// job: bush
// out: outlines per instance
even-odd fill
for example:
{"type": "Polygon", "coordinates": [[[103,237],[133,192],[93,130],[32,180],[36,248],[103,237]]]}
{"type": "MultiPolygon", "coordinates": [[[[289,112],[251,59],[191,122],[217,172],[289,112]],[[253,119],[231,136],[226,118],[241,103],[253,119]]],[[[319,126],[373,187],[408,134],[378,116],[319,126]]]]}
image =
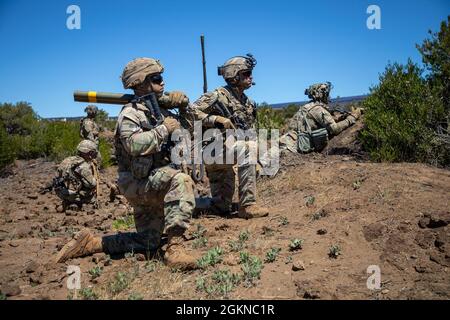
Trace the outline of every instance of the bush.
{"type": "Polygon", "coordinates": [[[420,67],[409,60],[405,66],[397,63],[388,65],[380,78],[380,83],[371,89],[371,94],[363,103],[366,113],[365,119],[366,127],[362,132],[360,137],[363,144],[363,148],[369,152],[374,161],[393,161],[424,162],[439,166],[450,166],[450,137],[449,133],[450,119],[450,107],[449,103],[450,87],[450,57],[448,53],[450,49],[450,15],[447,23],[442,21],[439,33],[434,34],[430,31],[432,38],[424,41],[422,45],[417,47],[422,55],[423,61],[428,71],[425,75],[420,67]]]}
{"type": "MultiPolygon", "coordinates": [[[[30,104],[25,102],[20,102],[14,105],[8,103],[0,104],[0,170],[10,164],[16,159],[32,159],[44,157],[54,161],[60,161],[69,156],[76,154],[76,147],[81,140],[79,133],[79,121],[64,122],[62,121],[55,122],[44,120],[38,117],[34,112],[30,104]]],[[[104,137],[100,138],[99,147],[102,158],[102,166],[107,167],[112,164],[110,153],[111,148],[110,143],[104,137]]]]}
{"type": "Polygon", "coordinates": [[[425,80],[422,76],[422,70],[409,60],[406,66],[396,63],[387,65],[385,72],[380,76],[380,83],[371,89],[371,95],[362,103],[365,110],[365,121],[366,127],[360,134],[364,149],[368,151],[373,161],[386,161],[390,162],[405,161],[412,162],[416,161],[429,163],[437,165],[444,165],[449,164],[449,150],[442,145],[437,138],[434,129],[436,123],[445,116],[443,105],[436,96],[432,94],[425,80]]]}

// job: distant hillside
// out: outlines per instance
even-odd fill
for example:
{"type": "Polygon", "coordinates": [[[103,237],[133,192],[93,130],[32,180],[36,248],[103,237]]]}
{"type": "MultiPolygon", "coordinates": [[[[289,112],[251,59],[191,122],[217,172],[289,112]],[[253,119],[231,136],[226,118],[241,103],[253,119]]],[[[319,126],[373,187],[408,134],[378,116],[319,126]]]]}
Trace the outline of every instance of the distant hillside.
{"type": "MultiPolygon", "coordinates": [[[[349,104],[354,104],[363,101],[366,97],[367,99],[368,95],[356,95],[358,96],[341,97],[333,99],[331,99],[330,106],[331,107],[335,107],[336,105],[345,106],[349,104]]],[[[284,103],[270,104],[271,108],[277,109],[284,108],[290,105],[304,105],[310,101],[308,100],[306,101],[288,102],[284,103]]]]}

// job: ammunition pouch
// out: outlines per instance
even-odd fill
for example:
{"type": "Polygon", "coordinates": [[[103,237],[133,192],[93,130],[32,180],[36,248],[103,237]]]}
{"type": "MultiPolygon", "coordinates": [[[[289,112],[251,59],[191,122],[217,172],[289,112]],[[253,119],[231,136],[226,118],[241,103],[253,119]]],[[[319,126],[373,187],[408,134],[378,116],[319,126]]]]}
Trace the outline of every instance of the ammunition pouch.
{"type": "Polygon", "coordinates": [[[310,135],[311,139],[311,143],[314,148],[315,151],[320,151],[324,149],[328,142],[328,132],[326,128],[323,128],[312,131],[311,131],[310,135]]]}
{"type": "Polygon", "coordinates": [[[298,152],[303,153],[308,153],[313,151],[314,149],[311,142],[311,138],[309,134],[309,133],[302,132],[298,132],[297,142],[297,146],[298,152]]]}
{"type": "Polygon", "coordinates": [[[139,179],[143,179],[148,177],[153,167],[153,157],[151,156],[145,156],[141,157],[136,157],[132,159],[131,164],[131,172],[134,178],[139,179]]]}

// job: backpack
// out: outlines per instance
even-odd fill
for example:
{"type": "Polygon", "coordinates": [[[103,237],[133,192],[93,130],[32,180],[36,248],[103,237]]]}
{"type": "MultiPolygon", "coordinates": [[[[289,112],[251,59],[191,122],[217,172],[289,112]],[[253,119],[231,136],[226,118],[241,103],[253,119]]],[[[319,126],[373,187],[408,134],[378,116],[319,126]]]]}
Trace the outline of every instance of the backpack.
{"type": "Polygon", "coordinates": [[[309,111],[307,111],[302,107],[300,111],[300,118],[297,124],[298,139],[297,142],[297,148],[300,153],[308,153],[314,151],[320,151],[325,147],[328,142],[328,132],[326,128],[322,128],[314,130],[312,130],[307,120],[307,115],[309,111]],[[303,121],[304,127],[306,128],[306,132],[300,130],[299,125],[299,121],[303,121]]]}

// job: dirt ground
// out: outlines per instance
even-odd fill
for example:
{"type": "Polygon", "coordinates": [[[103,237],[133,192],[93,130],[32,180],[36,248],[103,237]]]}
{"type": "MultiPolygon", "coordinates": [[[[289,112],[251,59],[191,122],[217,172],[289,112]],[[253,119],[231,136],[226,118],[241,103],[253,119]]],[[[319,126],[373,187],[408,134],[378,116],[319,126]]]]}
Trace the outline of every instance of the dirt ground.
{"type": "Polygon", "coordinates": [[[114,233],[116,229],[133,230],[127,219],[133,211],[122,197],[110,202],[107,184],[116,177],[116,166],[101,172],[100,209],[58,213],[55,208],[59,202],[54,193],[39,194],[39,189],[53,177],[56,165],[41,159],[32,161],[18,161],[12,169],[13,174],[0,179],[0,289],[2,299],[268,299],[450,299],[450,171],[421,164],[384,164],[362,161],[360,155],[333,155],[329,154],[289,155],[282,158],[282,168],[276,177],[258,180],[259,200],[270,209],[269,217],[251,220],[202,215],[192,220],[191,239],[188,244],[196,255],[201,255],[216,247],[220,248],[221,254],[215,265],[189,272],[168,269],[157,256],[150,257],[136,252],[120,257],[110,257],[102,254],[70,260],[64,264],[52,264],[52,257],[73,234],[85,226],[99,235],[114,233]],[[68,265],[80,266],[82,290],[67,290],[68,265]],[[246,253],[260,259],[260,270],[248,277],[242,258],[246,253]],[[368,289],[368,266],[379,266],[381,284],[379,288],[368,289]],[[300,245],[289,247],[295,238],[300,245]]]}

